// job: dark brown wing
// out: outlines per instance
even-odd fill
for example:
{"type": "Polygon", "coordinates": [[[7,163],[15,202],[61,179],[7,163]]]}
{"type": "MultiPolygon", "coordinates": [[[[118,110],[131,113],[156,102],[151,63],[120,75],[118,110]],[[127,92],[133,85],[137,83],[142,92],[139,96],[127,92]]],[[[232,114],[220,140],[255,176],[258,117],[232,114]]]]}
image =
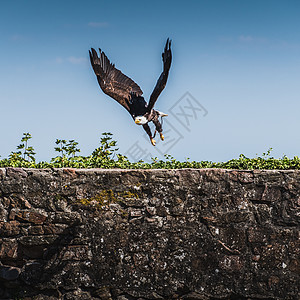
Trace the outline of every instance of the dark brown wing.
{"type": "Polygon", "coordinates": [[[154,106],[154,105],[160,94],[163,90],[165,87],[167,81],[172,59],[171,46],[171,40],[168,38],[165,46],[163,54],[162,52],[163,64],[163,71],[160,76],[152,93],[148,104],[148,111],[152,111],[151,110],[154,106]]]}
{"type": "Polygon", "coordinates": [[[111,64],[104,52],[99,49],[100,56],[98,57],[97,53],[92,47],[90,52],[89,50],[90,59],[93,69],[97,77],[98,82],[100,86],[104,93],[108,95],[117,101],[125,108],[130,111],[129,107],[127,103],[131,98],[131,94],[134,94],[140,97],[143,93],[140,87],[131,79],[122,73],[120,70],[116,69],[114,64],[111,64]]]}

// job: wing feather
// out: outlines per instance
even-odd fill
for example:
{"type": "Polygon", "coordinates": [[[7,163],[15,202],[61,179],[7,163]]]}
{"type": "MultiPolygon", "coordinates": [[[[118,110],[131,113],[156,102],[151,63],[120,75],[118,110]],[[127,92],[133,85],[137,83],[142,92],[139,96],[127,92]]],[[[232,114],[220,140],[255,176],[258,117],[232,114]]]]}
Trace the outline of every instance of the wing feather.
{"type": "Polygon", "coordinates": [[[118,102],[125,108],[129,111],[128,101],[130,101],[132,94],[139,96],[141,96],[143,93],[140,87],[131,79],[125,75],[112,64],[110,62],[104,52],[99,49],[99,58],[96,50],[92,48],[89,52],[91,64],[96,75],[99,84],[104,93],[108,95],[114,99],[118,102]]]}
{"type": "Polygon", "coordinates": [[[166,85],[170,68],[172,59],[171,44],[171,40],[168,38],[165,45],[164,52],[162,53],[163,65],[163,70],[150,97],[150,99],[148,105],[148,111],[151,111],[161,92],[162,92],[166,85]]]}

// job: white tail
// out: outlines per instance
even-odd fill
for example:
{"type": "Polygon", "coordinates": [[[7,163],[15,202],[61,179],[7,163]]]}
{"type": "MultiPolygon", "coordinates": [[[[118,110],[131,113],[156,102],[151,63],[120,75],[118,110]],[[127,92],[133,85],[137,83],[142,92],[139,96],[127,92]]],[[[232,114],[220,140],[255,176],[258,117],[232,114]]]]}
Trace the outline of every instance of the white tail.
{"type": "Polygon", "coordinates": [[[161,117],[169,116],[168,115],[168,114],[158,111],[157,111],[161,117]]]}

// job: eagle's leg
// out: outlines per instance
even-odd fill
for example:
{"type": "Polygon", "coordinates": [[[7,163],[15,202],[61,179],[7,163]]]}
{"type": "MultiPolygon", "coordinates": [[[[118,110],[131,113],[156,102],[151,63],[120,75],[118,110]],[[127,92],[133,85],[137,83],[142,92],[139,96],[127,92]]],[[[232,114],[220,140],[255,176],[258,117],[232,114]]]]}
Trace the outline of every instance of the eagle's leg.
{"type": "Polygon", "coordinates": [[[149,125],[147,123],[143,125],[144,130],[145,130],[148,135],[153,146],[155,146],[156,142],[153,138],[152,135],[149,125]]]}
{"type": "Polygon", "coordinates": [[[162,126],[160,122],[159,121],[158,116],[154,117],[156,118],[153,118],[152,122],[153,122],[155,126],[157,131],[159,132],[161,140],[163,141],[164,139],[164,137],[162,133],[162,126]]]}

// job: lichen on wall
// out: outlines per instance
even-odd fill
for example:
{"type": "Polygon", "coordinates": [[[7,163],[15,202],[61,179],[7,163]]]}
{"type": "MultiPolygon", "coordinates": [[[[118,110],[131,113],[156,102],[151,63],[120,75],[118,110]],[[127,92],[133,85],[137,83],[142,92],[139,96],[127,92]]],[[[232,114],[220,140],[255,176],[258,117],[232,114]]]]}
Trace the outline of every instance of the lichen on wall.
{"type": "Polygon", "coordinates": [[[3,168],[0,172],[0,299],[203,299],[300,299],[300,171],[243,171],[216,169],[149,170],[55,169],[37,170],[33,169],[3,168]]]}

